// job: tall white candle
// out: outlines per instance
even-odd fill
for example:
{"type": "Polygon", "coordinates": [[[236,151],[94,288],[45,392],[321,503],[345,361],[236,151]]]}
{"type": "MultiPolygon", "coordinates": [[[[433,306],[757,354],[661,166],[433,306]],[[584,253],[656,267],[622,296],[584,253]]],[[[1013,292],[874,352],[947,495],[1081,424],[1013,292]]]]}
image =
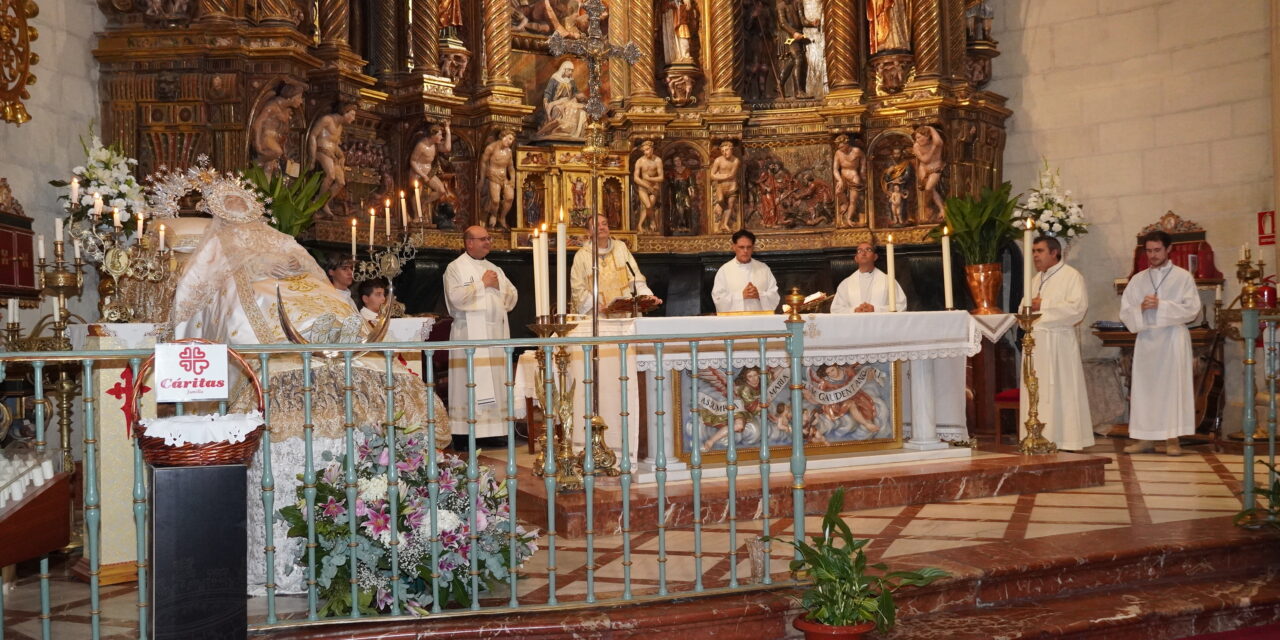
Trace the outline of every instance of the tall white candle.
{"type": "Polygon", "coordinates": [[[351,248],[351,257],[354,262],[357,252],[357,221],[354,216],[351,220],[351,238],[350,242],[351,248]]]}
{"type": "Polygon", "coordinates": [[[46,256],[45,247],[45,238],[42,234],[37,237],[37,251],[38,259],[43,262],[46,256]]]}
{"type": "Polygon", "coordinates": [[[119,209],[118,207],[113,207],[113,226],[118,229],[122,226],[119,209]]]}
{"type": "Polygon", "coordinates": [[[94,199],[92,212],[94,217],[97,218],[101,216],[103,207],[103,201],[100,194],[95,192],[92,199],[94,199]]]}
{"type": "Polygon", "coordinates": [[[144,236],[145,230],[145,217],[143,212],[139,211],[136,215],[137,221],[137,231],[138,237],[144,236]]]}
{"type": "Polygon", "coordinates": [[[376,220],[376,211],[372,206],[369,211],[369,245],[370,253],[374,248],[375,242],[376,220]]]}
{"type": "Polygon", "coordinates": [[[557,313],[562,315],[567,314],[567,253],[566,249],[567,235],[567,222],[563,206],[561,206],[558,213],[557,230],[557,271],[556,275],[557,289],[557,313]]]}
{"type": "Polygon", "coordinates": [[[535,290],[535,315],[540,317],[547,314],[544,306],[544,289],[545,283],[543,269],[542,253],[543,247],[542,238],[536,228],[533,233],[532,242],[533,251],[532,255],[535,290]]]}
{"type": "Polygon", "coordinates": [[[949,227],[944,226],[943,235],[941,241],[942,260],[943,266],[944,294],[944,308],[950,310],[954,308],[952,281],[951,240],[949,233],[949,227]]]}
{"type": "Polygon", "coordinates": [[[17,298],[10,297],[8,300],[8,316],[9,314],[8,322],[14,323],[18,321],[18,316],[19,310],[17,298]]]}
{"type": "Polygon", "coordinates": [[[1023,256],[1024,260],[1023,269],[1023,277],[1024,293],[1022,300],[1021,307],[1030,308],[1032,298],[1031,293],[1031,285],[1033,273],[1032,247],[1034,240],[1034,231],[1035,223],[1034,219],[1028,217],[1025,223],[1025,227],[1023,237],[1023,256]]]}
{"type": "MultiPolygon", "coordinates": [[[[165,251],[166,247],[166,226],[162,223],[159,227],[159,251],[165,251]]],[[[77,256],[79,256],[80,246],[77,240],[76,246],[77,256]]]]}
{"type": "Polygon", "coordinates": [[[420,219],[422,218],[420,187],[418,180],[414,180],[413,185],[415,201],[415,218],[420,219]]]}
{"type": "Polygon", "coordinates": [[[62,240],[63,236],[63,220],[60,218],[55,218],[55,242],[62,240]]]}
{"type": "Polygon", "coordinates": [[[897,312],[896,297],[897,286],[896,283],[896,271],[894,246],[892,233],[887,236],[887,244],[886,248],[887,258],[887,282],[886,284],[889,312],[897,312]]]}
{"type": "Polygon", "coordinates": [[[408,227],[408,217],[405,192],[402,189],[399,193],[400,209],[402,225],[406,230],[408,227]]]}
{"type": "Polygon", "coordinates": [[[73,177],[70,187],[70,196],[69,203],[73,206],[79,206],[79,199],[80,186],[78,178],[73,177]]]}
{"type": "Polygon", "coordinates": [[[384,232],[388,240],[390,244],[391,232],[391,201],[388,197],[384,202],[384,232]]]}
{"type": "Polygon", "coordinates": [[[541,231],[540,235],[542,246],[541,256],[543,280],[543,307],[546,313],[551,315],[551,290],[550,267],[550,237],[548,225],[544,222],[541,227],[541,231]]]}

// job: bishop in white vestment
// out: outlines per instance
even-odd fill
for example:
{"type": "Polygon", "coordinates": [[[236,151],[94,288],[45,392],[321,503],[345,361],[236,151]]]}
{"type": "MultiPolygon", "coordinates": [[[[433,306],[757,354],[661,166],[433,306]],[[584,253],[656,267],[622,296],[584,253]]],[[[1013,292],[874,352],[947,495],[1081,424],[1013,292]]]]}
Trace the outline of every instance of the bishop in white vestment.
{"type": "Polygon", "coordinates": [[[744,228],[733,235],[733,249],[736,256],[720,268],[716,275],[712,292],[712,296],[717,312],[761,311],[770,312],[776,309],[780,301],[777,282],[768,266],[753,258],[756,236],[744,228]]]}
{"type": "MultiPolygon", "coordinates": [[[[1061,449],[1078,451],[1095,443],[1077,332],[1088,308],[1088,303],[1084,280],[1080,272],[1061,260],[1061,245],[1055,237],[1039,237],[1033,244],[1032,255],[1037,271],[1030,284],[1034,293],[1032,308],[1041,315],[1033,327],[1034,346],[1033,357],[1039,386],[1038,417],[1045,425],[1043,435],[1061,449]]],[[[1029,408],[1029,396],[1023,388],[1020,394],[1020,425],[1024,424],[1029,408]]]]}
{"type": "Polygon", "coordinates": [[[606,217],[597,216],[597,242],[587,241],[575,255],[570,273],[570,283],[573,299],[573,311],[580,314],[590,314],[594,306],[592,280],[592,251],[599,247],[599,290],[602,306],[606,307],[616,299],[653,295],[633,256],[624,242],[611,240],[606,217]]]}
{"type": "MultiPolygon", "coordinates": [[[[861,242],[856,249],[855,258],[858,269],[838,286],[835,298],[831,305],[831,313],[880,312],[889,310],[888,287],[888,276],[874,266],[878,255],[875,248],[870,242],[861,242]]],[[[896,297],[896,311],[905,311],[907,307],[907,299],[901,286],[896,281],[893,285],[896,297]]]]}
{"type": "Polygon", "coordinates": [[[1129,433],[1138,443],[1126,448],[1126,452],[1135,453],[1152,450],[1155,440],[1167,440],[1169,455],[1180,455],[1178,436],[1195,434],[1195,417],[1193,380],[1193,351],[1187,324],[1196,319],[1202,307],[1194,279],[1188,271],[1171,263],[1168,254],[1172,241],[1167,233],[1156,231],[1143,236],[1143,244],[1150,267],[1132,276],[1121,298],[1120,318],[1128,329],[1137,334],[1134,351],[1131,377],[1129,433]]]}
{"type": "MultiPolygon", "coordinates": [[[[499,267],[486,259],[491,247],[491,238],[485,228],[474,226],[464,232],[465,252],[447,266],[444,276],[447,309],[453,318],[450,339],[458,340],[504,339],[510,337],[508,314],[516,305],[518,297],[516,289],[499,267]]],[[[477,348],[473,360],[475,437],[507,436],[506,375],[506,356],[504,350],[497,348],[477,348]]],[[[466,351],[452,350],[449,362],[449,408],[452,434],[468,435],[469,402],[466,351]]]]}

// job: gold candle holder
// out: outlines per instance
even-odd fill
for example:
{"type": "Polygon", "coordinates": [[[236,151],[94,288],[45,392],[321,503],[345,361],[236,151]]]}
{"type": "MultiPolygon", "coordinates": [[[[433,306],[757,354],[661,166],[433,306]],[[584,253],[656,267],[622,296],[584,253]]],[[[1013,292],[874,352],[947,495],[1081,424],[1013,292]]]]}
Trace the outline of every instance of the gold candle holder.
{"type": "MultiPolygon", "coordinates": [[[[545,398],[545,360],[539,357],[538,390],[539,398],[543,407],[546,427],[540,441],[539,455],[535,457],[534,473],[541,477],[544,475],[545,456],[549,446],[555,457],[558,490],[562,492],[580,490],[582,486],[582,469],[579,456],[573,451],[573,433],[574,429],[573,406],[576,382],[571,379],[569,372],[570,355],[566,346],[562,345],[556,348],[554,358],[557,382],[551,399],[545,398]]],[[[576,323],[568,323],[563,315],[538,317],[538,322],[528,326],[538,337],[564,337],[576,327],[576,323]]]]}
{"type": "Polygon", "coordinates": [[[1019,450],[1023,455],[1048,454],[1057,452],[1056,444],[1043,437],[1044,423],[1038,419],[1038,378],[1035,371],[1033,356],[1035,344],[1032,329],[1041,314],[1031,312],[1030,307],[1024,307],[1016,317],[1020,326],[1024,332],[1023,341],[1023,369],[1024,387],[1028,395],[1028,415],[1024,424],[1027,435],[1020,441],[1019,450]]]}

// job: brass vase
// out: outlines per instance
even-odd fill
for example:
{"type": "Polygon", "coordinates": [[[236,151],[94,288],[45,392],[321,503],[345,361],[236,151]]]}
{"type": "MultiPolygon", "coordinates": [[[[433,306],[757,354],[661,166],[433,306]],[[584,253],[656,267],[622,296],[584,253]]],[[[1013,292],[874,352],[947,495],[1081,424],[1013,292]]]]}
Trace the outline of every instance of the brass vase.
{"type": "Polygon", "coordinates": [[[997,304],[1002,281],[1002,268],[998,262],[965,266],[966,281],[976,307],[970,311],[975,315],[990,315],[1004,313],[997,304]]]}

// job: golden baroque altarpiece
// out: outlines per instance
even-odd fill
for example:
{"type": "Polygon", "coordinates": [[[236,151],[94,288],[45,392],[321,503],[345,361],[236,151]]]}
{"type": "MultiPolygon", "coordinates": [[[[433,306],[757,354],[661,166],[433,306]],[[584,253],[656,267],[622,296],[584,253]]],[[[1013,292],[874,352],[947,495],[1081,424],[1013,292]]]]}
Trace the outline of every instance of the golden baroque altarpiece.
{"type": "Polygon", "coordinates": [[[191,165],[203,153],[220,169],[234,170],[256,162],[271,171],[323,170],[334,198],[313,230],[316,241],[340,246],[349,241],[350,220],[406,190],[425,215],[410,224],[417,245],[459,248],[461,227],[488,219],[512,232],[496,235],[495,250],[526,243],[528,229],[565,211],[579,227],[588,211],[600,211],[641,254],[723,252],[727,233],[746,226],[779,251],[850,246],[874,233],[894,233],[896,242],[920,242],[941,219],[942,199],[1000,183],[1007,111],[1003,97],[984,90],[997,49],[990,33],[992,9],[981,0],[609,0],[603,27],[611,44],[635,43],[642,54],[636,64],[609,64],[602,78],[611,154],[594,174],[580,156],[586,125],[587,66],[579,59],[549,54],[549,37],[585,38],[588,18],[577,0],[97,0],[109,20],[94,53],[101,65],[103,136],[139,160],[139,173],[191,165]]]}

